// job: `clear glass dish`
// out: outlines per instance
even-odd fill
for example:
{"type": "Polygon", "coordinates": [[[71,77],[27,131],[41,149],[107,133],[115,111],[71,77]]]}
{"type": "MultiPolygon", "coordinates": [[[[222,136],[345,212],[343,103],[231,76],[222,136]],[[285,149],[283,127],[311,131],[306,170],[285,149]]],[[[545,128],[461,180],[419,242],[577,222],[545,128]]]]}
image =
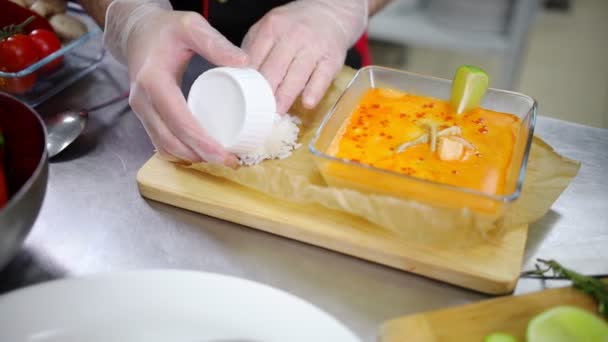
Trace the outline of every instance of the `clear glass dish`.
{"type": "Polygon", "coordinates": [[[517,115],[521,120],[515,141],[512,161],[508,171],[505,193],[501,195],[493,195],[467,188],[443,184],[381,169],[351,160],[337,158],[328,154],[327,151],[356,107],[364,93],[370,88],[387,87],[418,95],[428,96],[440,99],[448,99],[451,91],[451,80],[419,75],[408,72],[374,66],[359,70],[349,85],[323,120],[311,142],[309,148],[320,171],[327,184],[334,187],[349,188],[370,193],[388,195],[423,202],[439,208],[467,208],[481,214],[488,214],[494,219],[502,215],[509,205],[520,196],[532,141],[537,109],[537,102],[530,97],[519,93],[494,89],[489,89],[482,104],[483,108],[517,115]]]}
{"type": "Polygon", "coordinates": [[[101,41],[101,30],[96,23],[81,10],[80,6],[70,3],[68,9],[68,13],[82,21],[87,27],[88,31],[85,35],[64,45],[61,49],[18,72],[4,72],[0,71],[0,78],[19,78],[35,73],[41,68],[58,57],[63,56],[64,60],[63,64],[61,68],[47,75],[39,75],[34,87],[24,94],[12,94],[29,105],[34,107],[45,101],[96,68],[102,60],[105,55],[101,41]]]}

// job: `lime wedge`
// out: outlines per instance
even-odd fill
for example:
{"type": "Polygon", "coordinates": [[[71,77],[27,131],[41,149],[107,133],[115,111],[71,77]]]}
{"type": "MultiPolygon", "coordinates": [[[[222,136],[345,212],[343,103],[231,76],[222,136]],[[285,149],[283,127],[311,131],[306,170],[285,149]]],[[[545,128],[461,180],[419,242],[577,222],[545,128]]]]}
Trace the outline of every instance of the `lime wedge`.
{"type": "Polygon", "coordinates": [[[489,335],[484,338],[483,342],[518,342],[516,338],[510,335],[503,333],[494,333],[490,335],[489,335]]]}
{"type": "Polygon", "coordinates": [[[527,332],[527,342],[608,342],[608,323],[589,312],[576,307],[564,306],[560,306],[544,312],[532,319],[528,325],[527,332]]]}
{"type": "Polygon", "coordinates": [[[468,65],[463,65],[458,68],[455,74],[452,86],[451,95],[451,103],[453,108],[457,114],[461,114],[475,108],[479,107],[488,88],[489,78],[486,72],[480,68],[468,65]]]}

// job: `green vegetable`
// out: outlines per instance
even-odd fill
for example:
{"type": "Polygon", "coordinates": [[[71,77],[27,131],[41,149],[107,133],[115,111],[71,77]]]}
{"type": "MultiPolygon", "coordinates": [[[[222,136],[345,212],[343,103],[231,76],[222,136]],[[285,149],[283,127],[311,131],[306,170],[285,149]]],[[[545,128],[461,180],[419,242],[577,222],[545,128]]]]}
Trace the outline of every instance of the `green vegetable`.
{"type": "Polygon", "coordinates": [[[559,306],[544,312],[532,319],[528,325],[526,336],[527,342],[604,342],[608,341],[608,324],[600,318],[585,310],[576,307],[566,306],[559,306]]]}
{"type": "Polygon", "coordinates": [[[598,312],[605,317],[608,318],[608,284],[599,279],[583,275],[574,271],[564,267],[554,260],[547,260],[539,259],[537,260],[543,267],[536,263],[536,270],[534,271],[525,272],[524,275],[536,275],[544,277],[547,273],[551,272],[553,277],[562,277],[572,281],[573,287],[592,296],[598,303],[598,312]]]}
{"type": "Polygon", "coordinates": [[[502,333],[494,333],[490,335],[489,335],[484,338],[483,342],[518,342],[516,338],[508,334],[502,333]]]}

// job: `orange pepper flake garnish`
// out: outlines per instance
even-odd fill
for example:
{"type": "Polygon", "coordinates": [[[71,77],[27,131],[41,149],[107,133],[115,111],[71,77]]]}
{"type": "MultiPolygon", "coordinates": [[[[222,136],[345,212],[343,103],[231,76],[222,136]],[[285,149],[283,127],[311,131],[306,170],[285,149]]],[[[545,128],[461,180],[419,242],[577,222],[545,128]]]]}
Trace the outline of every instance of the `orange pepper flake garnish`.
{"type": "MultiPolygon", "coordinates": [[[[494,194],[502,194],[505,190],[507,174],[520,121],[515,115],[479,108],[459,117],[449,110],[450,106],[448,101],[404,93],[403,97],[395,96],[393,89],[389,95],[382,89],[370,89],[362,98],[360,104],[352,114],[352,121],[348,123],[343,136],[336,137],[336,157],[352,160],[367,165],[428,180],[477,190],[494,194]],[[429,143],[421,143],[398,153],[398,146],[429,132],[425,125],[427,119],[432,119],[438,131],[456,126],[463,130],[454,136],[460,137],[474,146],[476,150],[458,162],[441,160],[436,152],[432,150],[429,143]],[[495,176],[488,178],[489,171],[495,176]]],[[[370,180],[371,184],[376,180],[370,180]]]]}

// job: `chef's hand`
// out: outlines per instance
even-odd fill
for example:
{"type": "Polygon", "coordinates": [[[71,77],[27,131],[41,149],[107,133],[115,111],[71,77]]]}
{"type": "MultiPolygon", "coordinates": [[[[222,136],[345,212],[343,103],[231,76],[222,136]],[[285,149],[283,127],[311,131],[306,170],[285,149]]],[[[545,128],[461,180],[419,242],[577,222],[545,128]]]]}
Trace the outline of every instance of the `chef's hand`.
{"type": "Polygon", "coordinates": [[[285,113],[301,93],[303,105],[307,108],[314,108],[323,96],[333,79],[341,69],[344,63],[347,51],[359,38],[366,28],[368,19],[368,0],[297,0],[283,6],[273,9],[251,28],[245,37],[242,46],[243,50],[249,54],[251,66],[259,70],[267,79],[276,93],[278,113],[285,113]]]}
{"type": "Polygon", "coordinates": [[[130,105],[143,124],[158,152],[166,159],[196,162],[204,161],[229,165],[236,165],[237,159],[209,136],[191,114],[179,85],[188,63],[195,53],[201,55],[214,65],[245,66],[248,62],[247,55],[210,26],[202,16],[193,12],[181,12],[173,11],[168,1],[164,0],[139,1],[135,0],[114,0],[107,9],[104,42],[112,54],[120,61],[127,64],[131,83],[130,105]]]}

